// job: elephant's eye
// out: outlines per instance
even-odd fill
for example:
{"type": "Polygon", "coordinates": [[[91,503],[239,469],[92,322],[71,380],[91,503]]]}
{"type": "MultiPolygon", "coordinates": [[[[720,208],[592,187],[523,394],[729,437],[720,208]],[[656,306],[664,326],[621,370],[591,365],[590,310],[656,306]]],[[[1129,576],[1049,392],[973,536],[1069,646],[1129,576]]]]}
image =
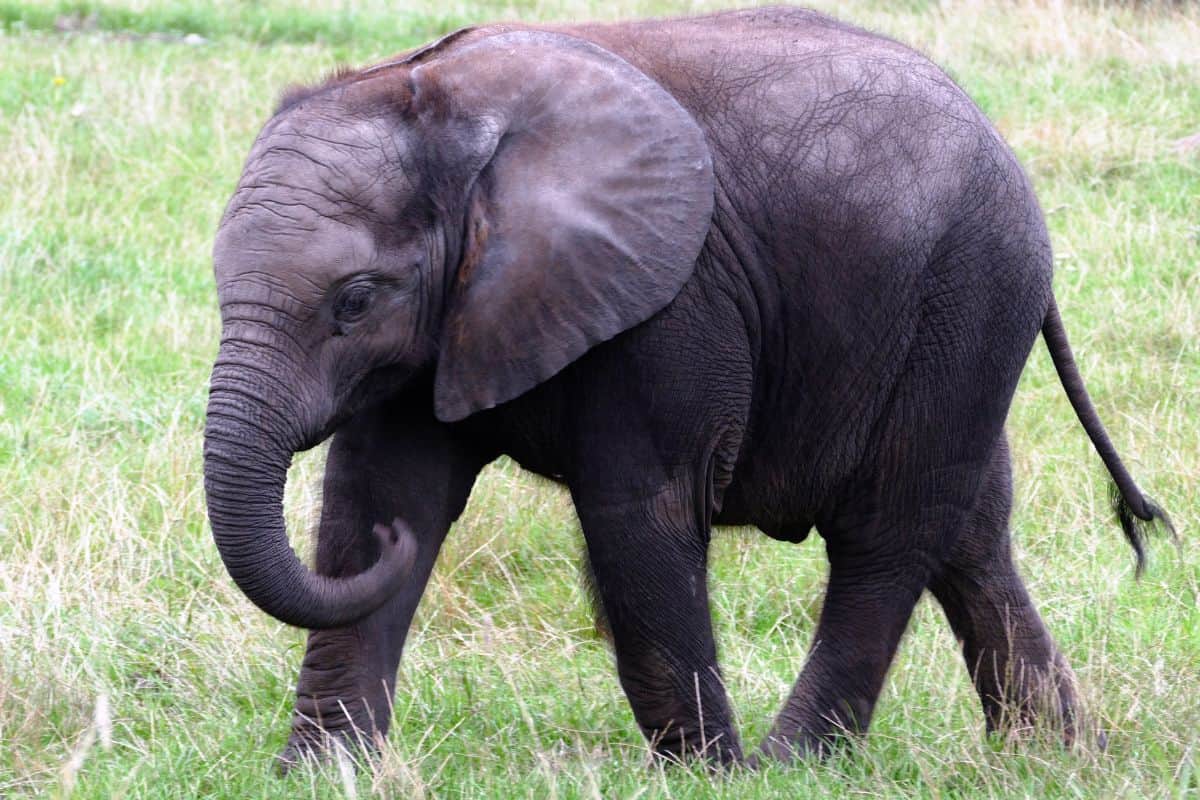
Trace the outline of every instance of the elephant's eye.
{"type": "Polygon", "coordinates": [[[368,311],[375,289],[370,285],[365,283],[355,283],[347,286],[341,291],[334,304],[334,315],[337,320],[344,322],[352,322],[362,317],[368,311]]]}

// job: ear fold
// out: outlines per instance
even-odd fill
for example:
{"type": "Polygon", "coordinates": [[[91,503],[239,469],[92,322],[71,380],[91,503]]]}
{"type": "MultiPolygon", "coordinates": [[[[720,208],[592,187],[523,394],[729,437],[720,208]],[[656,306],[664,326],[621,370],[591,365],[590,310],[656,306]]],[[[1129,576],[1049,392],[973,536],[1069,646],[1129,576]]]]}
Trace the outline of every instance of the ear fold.
{"type": "Polygon", "coordinates": [[[710,225],[714,192],[711,159],[702,131],[677,101],[657,83],[614,54],[578,38],[543,32],[515,32],[496,35],[461,47],[412,71],[415,106],[436,98],[437,111],[424,114],[458,120],[477,139],[464,157],[477,158],[480,168],[471,196],[466,246],[444,326],[435,382],[435,407],[438,418],[450,422],[514,398],[546,380],[594,346],[648,319],[672,300],[690,276],[710,225]]]}

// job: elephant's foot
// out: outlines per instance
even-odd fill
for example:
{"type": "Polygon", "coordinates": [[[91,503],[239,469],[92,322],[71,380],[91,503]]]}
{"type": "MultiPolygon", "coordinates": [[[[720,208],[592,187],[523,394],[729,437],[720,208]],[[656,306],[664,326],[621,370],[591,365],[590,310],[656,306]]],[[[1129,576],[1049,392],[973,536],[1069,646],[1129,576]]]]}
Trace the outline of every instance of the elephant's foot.
{"type": "Polygon", "coordinates": [[[749,766],[756,769],[769,760],[787,764],[799,759],[811,758],[820,759],[825,758],[840,744],[847,742],[847,736],[819,736],[802,733],[788,738],[777,736],[768,736],[760,745],[757,752],[748,759],[749,766]]]}
{"type": "Polygon", "coordinates": [[[365,761],[377,757],[379,750],[379,738],[354,728],[338,731],[331,731],[319,728],[309,728],[302,730],[293,730],[285,747],[276,757],[276,769],[280,775],[285,775],[295,768],[304,764],[334,764],[344,759],[358,767],[365,761]]]}
{"type": "Polygon", "coordinates": [[[678,764],[702,762],[716,772],[743,765],[745,761],[736,733],[731,728],[708,733],[703,738],[683,732],[678,728],[669,727],[664,731],[643,731],[651,745],[654,758],[666,764],[678,764]]]}
{"type": "Polygon", "coordinates": [[[390,721],[391,689],[387,671],[375,667],[371,658],[372,630],[363,631],[361,624],[358,628],[311,631],[298,682],[288,744],[278,756],[279,771],[286,772],[303,761],[330,762],[341,756],[360,761],[377,753],[390,721]]]}
{"type": "Polygon", "coordinates": [[[1105,737],[1080,709],[1072,671],[1046,635],[1031,643],[1022,643],[1024,652],[1030,652],[1037,660],[1032,663],[1021,661],[1002,670],[994,670],[992,675],[975,674],[987,720],[987,732],[990,736],[1005,740],[1059,739],[1066,748],[1092,741],[1104,747],[1105,737]]]}
{"type": "Polygon", "coordinates": [[[844,699],[831,703],[804,702],[808,693],[793,694],[771,730],[748,761],[750,768],[757,768],[771,761],[789,764],[801,759],[825,759],[840,750],[853,747],[861,741],[865,735],[874,702],[868,698],[859,698],[854,702],[844,699]]]}
{"type": "Polygon", "coordinates": [[[308,695],[298,695],[288,744],[277,757],[277,767],[283,774],[302,763],[331,763],[347,758],[355,764],[378,754],[384,734],[367,709],[365,700],[360,700],[355,708],[348,708],[346,703],[337,698],[323,698],[318,700],[308,695]]]}

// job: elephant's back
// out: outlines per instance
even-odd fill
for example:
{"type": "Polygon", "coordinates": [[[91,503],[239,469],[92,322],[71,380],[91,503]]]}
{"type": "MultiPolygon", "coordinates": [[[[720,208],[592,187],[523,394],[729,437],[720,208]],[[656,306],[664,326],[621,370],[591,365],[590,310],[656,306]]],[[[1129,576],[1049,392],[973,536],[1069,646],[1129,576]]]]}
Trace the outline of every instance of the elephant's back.
{"type": "MultiPolygon", "coordinates": [[[[728,217],[784,251],[785,260],[818,266],[820,252],[848,240],[883,251],[928,254],[950,228],[969,196],[987,193],[979,184],[998,181],[1026,183],[1019,166],[984,114],[941,69],[907,46],[807,10],[784,7],[734,11],[692,18],[568,26],[559,30],[586,38],[622,56],[663,85],[694,117],[708,138],[718,183],[718,201],[728,217]]],[[[871,275],[875,286],[885,285],[888,276],[871,275]]],[[[854,268],[854,264],[827,264],[827,268],[854,268]]]]}
{"type": "Polygon", "coordinates": [[[710,144],[719,192],[744,225],[762,224],[775,239],[780,226],[798,222],[825,228],[832,223],[870,226],[883,241],[909,240],[917,227],[934,237],[939,206],[953,205],[967,188],[962,181],[980,150],[1007,151],[989,122],[953,80],[921,54],[897,42],[809,10],[790,7],[771,7],[721,12],[704,16],[604,23],[530,25],[522,23],[501,23],[457,31],[426,50],[432,52],[515,30],[545,30],[586,39],[627,60],[665,88],[695,118],[710,144]]]}
{"type": "MultiPolygon", "coordinates": [[[[1049,297],[1049,245],[1033,190],[1012,153],[980,110],[942,70],[908,47],[810,12],[788,8],[747,10],[691,19],[576,28],[571,31],[618,53],[663,84],[696,119],[708,136],[717,178],[717,208],[709,248],[712,263],[736,273],[753,308],[759,353],[751,427],[729,498],[731,508],[777,508],[779,519],[746,519],[775,530],[797,529],[862,460],[878,421],[919,340],[941,340],[942,317],[987,320],[978,336],[1008,340],[1022,363],[1049,297]],[[782,475],[796,492],[787,499],[758,495],[782,475]]],[[[951,347],[938,358],[971,360],[951,347]]]]}

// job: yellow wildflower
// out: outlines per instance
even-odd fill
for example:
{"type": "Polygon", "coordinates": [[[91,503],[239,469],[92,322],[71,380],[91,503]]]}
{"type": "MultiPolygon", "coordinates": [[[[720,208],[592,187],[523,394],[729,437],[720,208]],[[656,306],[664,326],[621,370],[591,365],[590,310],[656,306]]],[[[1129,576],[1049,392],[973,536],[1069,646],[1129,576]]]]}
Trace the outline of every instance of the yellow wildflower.
{"type": "Polygon", "coordinates": [[[64,76],[58,75],[54,77],[52,82],[55,87],[60,87],[66,84],[67,80],[64,76]]]}

